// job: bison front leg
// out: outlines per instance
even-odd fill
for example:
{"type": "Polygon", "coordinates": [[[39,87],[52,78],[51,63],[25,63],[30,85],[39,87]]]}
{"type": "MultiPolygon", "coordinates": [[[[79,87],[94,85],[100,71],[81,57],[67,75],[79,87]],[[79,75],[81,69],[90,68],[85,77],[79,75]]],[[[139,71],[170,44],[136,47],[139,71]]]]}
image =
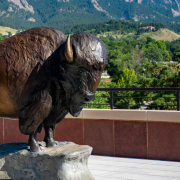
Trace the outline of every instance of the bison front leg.
{"type": "Polygon", "coordinates": [[[29,136],[28,144],[30,147],[30,151],[33,152],[37,152],[41,151],[41,149],[39,145],[37,139],[36,141],[37,130],[36,132],[30,135],[29,136]]]}
{"type": "Polygon", "coordinates": [[[37,143],[36,138],[37,130],[39,133],[39,128],[41,127],[44,120],[49,114],[51,110],[52,106],[52,99],[50,95],[49,95],[47,91],[42,91],[38,93],[31,97],[31,101],[21,109],[19,116],[19,128],[22,134],[29,135],[29,139],[28,143],[30,146],[30,151],[32,152],[36,152],[41,151],[41,148],[39,146],[38,141],[37,143]]]}
{"type": "Polygon", "coordinates": [[[51,127],[46,127],[48,126],[44,127],[45,132],[45,136],[44,140],[46,143],[46,147],[53,147],[57,145],[53,138],[53,129],[55,128],[51,127]]]}

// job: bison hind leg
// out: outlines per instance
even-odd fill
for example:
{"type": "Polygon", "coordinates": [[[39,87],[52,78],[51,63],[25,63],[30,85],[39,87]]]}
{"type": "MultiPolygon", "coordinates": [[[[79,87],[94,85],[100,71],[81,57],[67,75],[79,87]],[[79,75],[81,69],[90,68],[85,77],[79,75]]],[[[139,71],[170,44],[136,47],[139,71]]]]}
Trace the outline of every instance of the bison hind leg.
{"type": "Polygon", "coordinates": [[[46,147],[52,147],[57,146],[57,144],[53,138],[53,127],[45,126],[44,128],[45,132],[45,136],[44,140],[46,144],[46,147]]]}
{"type": "Polygon", "coordinates": [[[37,130],[36,132],[30,135],[29,136],[28,144],[30,147],[30,152],[38,152],[42,151],[42,150],[39,145],[37,139],[36,141],[37,130]]]}

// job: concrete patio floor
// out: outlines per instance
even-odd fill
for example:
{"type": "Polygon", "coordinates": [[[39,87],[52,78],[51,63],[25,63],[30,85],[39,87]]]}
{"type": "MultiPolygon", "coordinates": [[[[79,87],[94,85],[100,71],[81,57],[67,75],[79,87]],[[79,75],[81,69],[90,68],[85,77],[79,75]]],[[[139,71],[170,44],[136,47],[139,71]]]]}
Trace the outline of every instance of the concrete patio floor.
{"type": "Polygon", "coordinates": [[[91,155],[89,159],[88,166],[92,174],[95,178],[95,180],[118,180],[116,179],[125,180],[180,180],[180,162],[167,161],[153,160],[142,159],[126,158],[111,157],[105,156],[101,156],[91,155]]]}

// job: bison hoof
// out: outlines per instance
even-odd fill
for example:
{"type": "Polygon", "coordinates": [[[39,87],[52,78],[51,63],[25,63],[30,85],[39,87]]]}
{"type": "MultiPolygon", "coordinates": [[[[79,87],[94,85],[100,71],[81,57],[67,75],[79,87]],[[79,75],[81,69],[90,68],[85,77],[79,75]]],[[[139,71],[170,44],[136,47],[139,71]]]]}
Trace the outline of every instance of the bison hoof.
{"type": "Polygon", "coordinates": [[[57,146],[57,143],[53,140],[51,141],[45,141],[46,143],[46,147],[53,147],[57,146]]]}
{"type": "Polygon", "coordinates": [[[39,147],[38,143],[34,143],[34,144],[30,146],[30,152],[41,152],[42,150],[40,146],[39,147]]]}

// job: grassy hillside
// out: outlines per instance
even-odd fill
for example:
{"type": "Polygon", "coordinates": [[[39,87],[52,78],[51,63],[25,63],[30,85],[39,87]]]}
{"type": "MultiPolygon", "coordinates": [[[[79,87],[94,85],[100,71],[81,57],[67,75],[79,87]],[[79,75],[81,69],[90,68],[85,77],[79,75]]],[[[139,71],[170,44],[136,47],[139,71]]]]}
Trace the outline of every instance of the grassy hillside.
{"type": "MultiPolygon", "coordinates": [[[[171,42],[180,38],[180,35],[179,35],[176,33],[167,29],[161,29],[155,32],[150,32],[141,34],[140,37],[151,37],[152,39],[159,40],[169,41],[171,42]]],[[[121,37],[126,38],[127,36],[134,35],[136,34],[134,33],[129,33],[125,35],[121,34],[121,33],[120,29],[119,31],[113,31],[107,32],[100,34],[96,35],[99,37],[101,36],[105,37],[112,36],[118,39],[123,38],[121,37]]]]}
{"type": "Polygon", "coordinates": [[[150,37],[153,39],[158,40],[171,41],[169,42],[176,40],[180,38],[180,35],[179,35],[176,33],[167,29],[161,29],[163,30],[159,30],[155,32],[151,32],[142,34],[141,36],[150,37]]]}
{"type": "Polygon", "coordinates": [[[3,34],[8,34],[10,32],[12,34],[14,34],[19,30],[13,29],[9,27],[0,26],[0,34],[5,35],[3,34]]]}
{"type": "Polygon", "coordinates": [[[97,35],[97,37],[103,36],[104,37],[112,36],[118,39],[120,39],[122,37],[127,37],[129,35],[133,35],[136,33],[129,33],[125,35],[121,34],[121,30],[117,30],[115,31],[111,31],[102,33],[97,35]]]}

